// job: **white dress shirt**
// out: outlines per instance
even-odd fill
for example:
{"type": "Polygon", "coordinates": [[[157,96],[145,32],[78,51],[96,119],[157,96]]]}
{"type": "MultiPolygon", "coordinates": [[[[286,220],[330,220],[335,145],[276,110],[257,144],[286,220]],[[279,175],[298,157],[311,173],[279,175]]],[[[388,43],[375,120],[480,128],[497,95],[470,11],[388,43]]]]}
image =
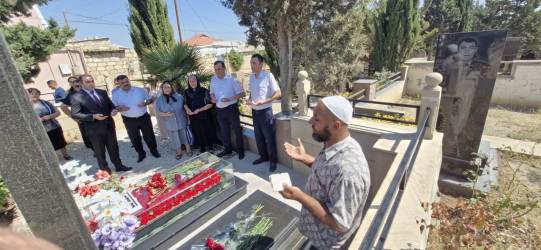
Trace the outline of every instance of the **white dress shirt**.
{"type": "Polygon", "coordinates": [[[144,101],[152,98],[144,89],[137,87],[131,86],[130,90],[125,92],[124,88],[114,92],[112,96],[112,101],[114,105],[118,107],[121,106],[125,106],[130,108],[129,110],[121,112],[121,115],[126,117],[135,118],[139,117],[143,115],[148,111],[146,106],[140,107],[136,106],[144,101]]]}
{"type": "Polygon", "coordinates": [[[236,95],[244,92],[238,81],[235,77],[226,74],[222,80],[215,76],[211,78],[210,89],[210,94],[214,94],[215,98],[219,101],[216,104],[218,108],[224,108],[237,102],[237,100],[233,100],[225,103],[220,100],[223,98],[231,98],[236,95]]]}
{"type": "Polygon", "coordinates": [[[99,96],[95,90],[89,91],[83,88],[81,89],[88,94],[93,100],[95,100],[94,96],[95,94],[96,98],[98,98],[99,101],[102,102],[101,98],[99,96]],[[93,91],[94,95],[92,93],[93,91]]]}
{"type": "MultiPolygon", "coordinates": [[[[280,90],[276,80],[272,73],[267,72],[262,70],[257,78],[253,72],[250,77],[250,99],[254,102],[258,102],[263,101],[272,97],[276,91],[280,90]]],[[[259,110],[271,107],[273,102],[270,102],[263,105],[255,106],[251,107],[255,110],[259,110]]]]}

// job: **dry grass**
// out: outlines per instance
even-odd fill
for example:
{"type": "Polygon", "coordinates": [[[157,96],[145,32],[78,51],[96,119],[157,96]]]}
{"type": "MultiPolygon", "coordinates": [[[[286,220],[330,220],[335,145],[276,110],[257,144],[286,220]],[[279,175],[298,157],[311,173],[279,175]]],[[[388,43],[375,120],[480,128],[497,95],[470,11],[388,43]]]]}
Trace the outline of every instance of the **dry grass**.
{"type": "MultiPolygon", "coordinates": [[[[493,204],[496,198],[502,195],[502,190],[505,184],[511,181],[521,184],[514,197],[517,200],[524,200],[528,197],[539,200],[541,195],[541,166],[539,161],[532,158],[521,163],[520,156],[513,159],[505,158],[508,154],[499,152],[499,156],[503,156],[504,160],[500,160],[498,172],[500,188],[493,188],[488,200],[493,204]],[[516,170],[520,165],[520,169],[515,176],[515,180],[511,180],[513,173],[512,169],[516,170]],[[507,159],[510,164],[501,164],[507,159]]],[[[488,246],[492,249],[541,249],[541,208],[535,208],[523,217],[522,223],[515,222],[509,227],[499,227],[491,233],[489,242],[492,243],[488,246]]],[[[442,238],[438,233],[440,228],[436,227],[430,233],[429,238],[428,249],[448,249],[448,246],[442,242],[442,238]]],[[[458,201],[457,197],[443,194],[440,201],[448,207],[455,207],[458,201]]]]}
{"type": "Polygon", "coordinates": [[[510,138],[520,140],[537,142],[541,142],[541,109],[524,108],[505,106],[491,106],[489,110],[483,134],[487,135],[510,138]]]}

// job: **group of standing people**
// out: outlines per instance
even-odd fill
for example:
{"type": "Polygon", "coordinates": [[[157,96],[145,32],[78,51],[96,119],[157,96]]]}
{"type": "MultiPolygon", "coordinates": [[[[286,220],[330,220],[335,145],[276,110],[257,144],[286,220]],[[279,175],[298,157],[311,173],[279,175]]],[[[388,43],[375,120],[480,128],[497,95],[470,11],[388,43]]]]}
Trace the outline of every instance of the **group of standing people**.
{"type": "MultiPolygon", "coordinates": [[[[177,93],[170,82],[164,81],[160,86],[162,94],[158,97],[152,97],[146,90],[131,85],[129,78],[125,74],[115,78],[115,88],[110,99],[105,90],[95,89],[94,77],[87,74],[68,78],[71,88],[65,93],[54,80],[47,83],[55,92],[55,101],[62,101],[61,108],[64,113],[78,123],[85,146],[93,150],[100,170],[111,171],[106,160],[105,151],[107,149],[111,161],[117,171],[126,171],[132,169],[122,164],[119,155],[114,121],[112,117],[120,113],[133,147],[138,154],[137,163],[142,161],[147,157],[142,142],[144,140],[152,155],[157,158],[162,157],[157,149],[157,145],[150,116],[147,111],[147,106],[155,102],[156,114],[163,124],[171,141],[171,145],[176,151],[176,160],[183,156],[182,143],[189,158],[193,155],[190,142],[186,132],[188,125],[192,125],[195,143],[200,146],[200,154],[207,151],[214,153],[213,142],[215,137],[208,131],[214,131],[210,109],[216,104],[216,116],[223,138],[224,150],[216,155],[220,157],[232,154],[231,130],[235,133],[238,158],[244,159],[244,145],[238,100],[246,95],[236,77],[226,74],[226,67],[223,61],[214,62],[215,76],[211,78],[210,89],[203,88],[197,75],[188,76],[188,85],[183,94],[177,93]]],[[[276,170],[277,157],[272,107],[272,102],[281,97],[281,92],[274,76],[270,73],[262,70],[264,58],[256,53],[251,59],[251,66],[253,73],[250,78],[250,96],[245,103],[252,107],[254,129],[260,158],[254,161],[254,165],[269,161],[271,172],[276,170]]],[[[39,99],[39,90],[30,88],[29,92],[34,103],[36,111],[48,131],[55,150],[61,149],[64,158],[71,159],[65,148],[66,144],[59,123],[54,119],[61,114],[51,103],[39,99]]]]}
{"type": "MultiPolygon", "coordinates": [[[[126,171],[132,169],[123,165],[119,155],[114,121],[112,117],[120,113],[133,146],[139,155],[138,162],[143,161],[146,156],[142,143],[143,137],[153,157],[160,157],[157,147],[152,125],[146,106],[155,102],[156,115],[163,122],[178,160],[183,156],[182,145],[184,143],[188,157],[193,154],[186,132],[187,125],[192,125],[197,143],[200,147],[200,152],[213,151],[213,127],[210,109],[216,104],[217,118],[223,138],[224,150],[216,155],[221,157],[232,153],[231,130],[235,132],[238,158],[243,159],[245,155],[239,108],[237,100],[244,97],[245,93],[237,79],[226,73],[224,61],[217,61],[213,64],[216,75],[210,80],[210,90],[202,87],[197,76],[188,76],[188,87],[182,95],[176,92],[170,82],[164,81],[161,85],[161,96],[154,98],[141,88],[132,86],[127,76],[121,75],[116,78],[117,88],[110,99],[105,90],[95,89],[94,77],[85,74],[77,78],[71,76],[68,80],[71,86],[61,108],[64,112],[78,123],[86,146],[93,149],[101,170],[111,171],[105,159],[105,147],[117,171],[126,171]]],[[[361,221],[363,208],[370,188],[370,175],[367,162],[359,143],[350,136],[348,127],[352,119],[353,108],[347,99],[337,96],[323,98],[318,104],[310,121],[313,139],[324,144],[317,157],[307,154],[300,139],[297,146],[285,143],[285,151],[289,157],[306,165],[312,169],[304,191],[297,187],[284,184],[284,190],[280,192],[284,198],[296,200],[302,204],[299,229],[309,240],[312,249],[342,249],[350,243],[361,221]]],[[[269,172],[276,171],[277,155],[272,103],[282,95],[273,74],[262,70],[264,61],[262,55],[256,54],[251,57],[250,95],[245,104],[251,105],[256,142],[260,157],[254,161],[254,165],[270,161],[269,172]]],[[[65,140],[57,140],[62,131],[55,119],[61,114],[50,103],[40,100],[38,89],[29,89],[30,96],[55,148],[62,150],[65,159],[71,158],[65,150],[65,140]]]]}

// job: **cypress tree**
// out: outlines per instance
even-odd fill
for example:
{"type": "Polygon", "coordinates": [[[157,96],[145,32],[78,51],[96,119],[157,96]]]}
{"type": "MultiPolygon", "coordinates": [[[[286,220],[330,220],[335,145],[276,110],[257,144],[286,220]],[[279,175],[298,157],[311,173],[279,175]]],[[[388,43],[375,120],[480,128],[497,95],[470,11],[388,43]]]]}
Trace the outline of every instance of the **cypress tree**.
{"type": "Polygon", "coordinates": [[[456,3],[457,7],[459,8],[461,17],[460,21],[457,32],[467,32],[472,30],[473,10],[473,1],[471,0],[457,0],[456,3]]]}
{"type": "Polygon", "coordinates": [[[130,14],[128,18],[130,25],[130,35],[136,52],[141,60],[142,58],[143,50],[154,47],[168,44],[174,42],[174,37],[173,28],[168,18],[167,7],[166,3],[162,0],[128,0],[130,9],[130,14]]]}
{"type": "Polygon", "coordinates": [[[391,71],[397,71],[403,62],[408,59],[412,52],[420,31],[421,27],[420,11],[418,8],[419,0],[389,0],[386,2],[382,2],[382,5],[374,24],[375,33],[374,44],[374,49],[371,56],[371,70],[380,71],[385,68],[391,71]]]}

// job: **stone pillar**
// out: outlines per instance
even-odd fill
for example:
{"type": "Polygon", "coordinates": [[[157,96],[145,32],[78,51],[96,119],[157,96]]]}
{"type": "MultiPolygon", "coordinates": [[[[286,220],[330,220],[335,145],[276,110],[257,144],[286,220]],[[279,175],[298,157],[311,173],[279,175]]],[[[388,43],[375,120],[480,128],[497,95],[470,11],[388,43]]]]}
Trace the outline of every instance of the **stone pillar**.
{"type": "Polygon", "coordinates": [[[308,108],[307,97],[310,92],[311,84],[309,80],[307,80],[308,74],[306,71],[301,71],[297,74],[299,79],[296,84],[296,88],[298,96],[298,114],[301,116],[309,116],[311,111],[309,107],[308,108]]]}
{"type": "Polygon", "coordinates": [[[375,96],[377,83],[377,80],[373,79],[361,79],[357,80],[353,83],[354,87],[354,92],[356,93],[361,90],[365,88],[364,97],[362,100],[366,100],[370,101],[375,100],[375,96]]]}
{"type": "Polygon", "coordinates": [[[438,85],[442,82],[443,78],[441,74],[436,72],[426,74],[425,81],[427,85],[423,88],[422,92],[420,113],[419,114],[419,119],[423,118],[427,107],[431,109],[430,115],[428,119],[428,127],[424,139],[432,139],[434,133],[438,115],[441,97],[442,88],[438,85]]]}
{"type": "Polygon", "coordinates": [[[57,156],[42,125],[33,109],[27,91],[23,88],[24,84],[12,58],[9,48],[1,31],[0,34],[0,58],[4,58],[0,63],[0,118],[0,142],[2,142],[2,149],[0,155],[0,172],[5,183],[27,222],[34,235],[38,236],[58,245],[64,249],[96,249],[87,227],[76,204],[59,167],[57,156]]]}

